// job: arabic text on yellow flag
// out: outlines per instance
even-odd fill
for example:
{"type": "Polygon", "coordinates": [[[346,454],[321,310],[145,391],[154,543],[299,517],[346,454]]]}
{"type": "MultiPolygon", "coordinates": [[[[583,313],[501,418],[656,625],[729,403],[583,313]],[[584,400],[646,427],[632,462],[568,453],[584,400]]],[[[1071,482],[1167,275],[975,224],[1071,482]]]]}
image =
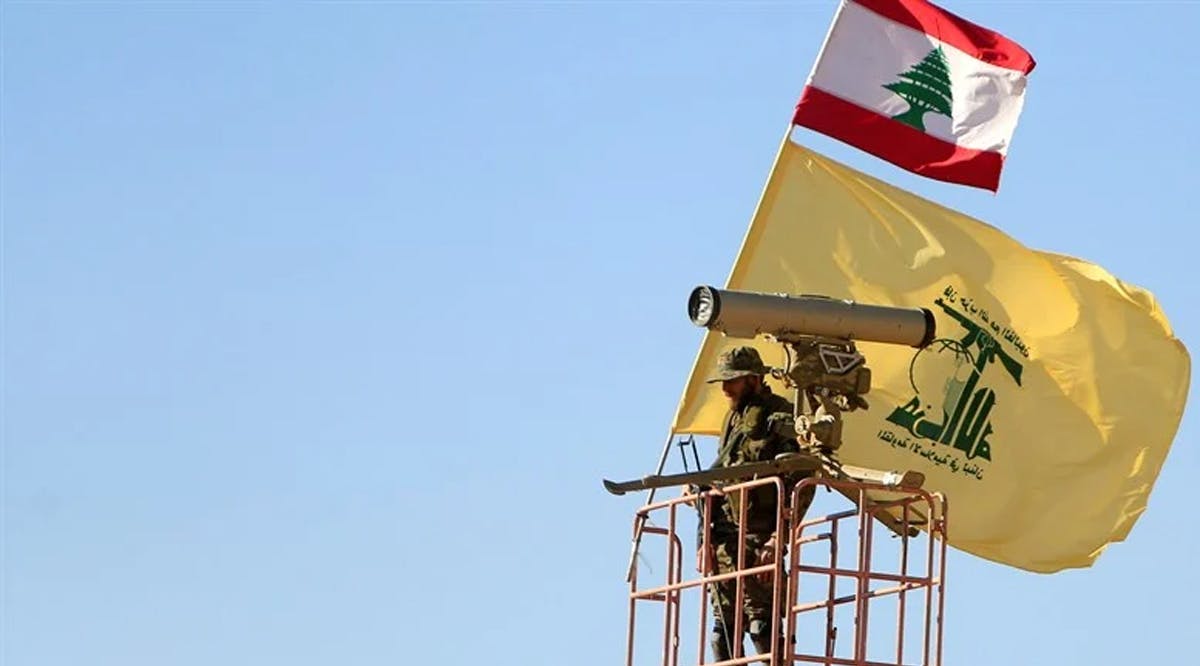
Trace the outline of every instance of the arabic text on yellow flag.
{"type": "MultiPolygon", "coordinates": [[[[1189,381],[1190,359],[1150,292],[1122,282],[1096,265],[1070,257],[1031,250],[991,226],[908,193],[785,141],[726,287],[749,291],[820,294],[874,304],[925,307],[936,313],[938,341],[924,349],[860,342],[873,376],[869,410],[848,414],[841,459],[849,464],[888,469],[915,469],[927,474],[926,487],[946,493],[950,501],[951,545],[989,559],[1040,573],[1090,565],[1108,543],[1123,540],[1142,511],[1182,416],[1189,381]]],[[[676,433],[716,434],[726,407],[718,386],[704,383],[723,347],[747,342],[707,333],[672,426],[676,433]]],[[[754,341],[768,364],[783,366],[783,348],[760,338],[754,341]]]]}

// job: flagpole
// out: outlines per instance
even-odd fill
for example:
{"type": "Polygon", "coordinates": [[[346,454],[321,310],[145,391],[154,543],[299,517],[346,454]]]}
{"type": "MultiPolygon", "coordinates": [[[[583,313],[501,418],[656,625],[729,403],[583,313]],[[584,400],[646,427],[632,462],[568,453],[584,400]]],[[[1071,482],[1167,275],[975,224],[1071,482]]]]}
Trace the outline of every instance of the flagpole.
{"type": "Polygon", "coordinates": [[[816,57],[811,71],[805,83],[806,86],[812,82],[818,65],[833,35],[834,29],[842,12],[843,12],[846,6],[846,0],[839,0],[838,7],[831,21],[825,37],[823,41],[816,57]]]}

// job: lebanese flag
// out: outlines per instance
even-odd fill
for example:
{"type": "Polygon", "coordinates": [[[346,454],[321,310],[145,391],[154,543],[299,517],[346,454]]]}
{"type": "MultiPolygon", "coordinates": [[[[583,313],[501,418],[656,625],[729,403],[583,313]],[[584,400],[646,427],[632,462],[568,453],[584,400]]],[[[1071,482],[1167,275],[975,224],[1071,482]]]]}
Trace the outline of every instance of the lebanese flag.
{"type": "Polygon", "coordinates": [[[1036,65],[1031,55],[1015,42],[922,0],[843,0],[798,104],[793,123],[828,135],[926,177],[997,191],[1004,158],[1022,108],[1027,75],[1036,65]]]}

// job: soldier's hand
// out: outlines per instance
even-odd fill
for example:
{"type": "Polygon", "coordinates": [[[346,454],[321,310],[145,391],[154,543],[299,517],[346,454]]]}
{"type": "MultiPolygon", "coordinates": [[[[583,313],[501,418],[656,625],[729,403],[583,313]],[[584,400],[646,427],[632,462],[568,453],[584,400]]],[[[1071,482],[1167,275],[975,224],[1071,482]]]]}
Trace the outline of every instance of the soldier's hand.
{"type": "Polygon", "coordinates": [[[715,557],[715,553],[711,543],[708,548],[700,547],[697,551],[697,556],[696,567],[698,573],[705,574],[711,570],[715,557]]]}
{"type": "MultiPolygon", "coordinates": [[[[758,550],[757,557],[757,565],[761,565],[775,564],[776,549],[777,541],[774,535],[758,550]]],[[[757,575],[758,580],[765,582],[770,580],[771,576],[770,571],[757,575]]],[[[786,554],[786,549],[781,549],[781,557],[786,554]]]]}
{"type": "Polygon", "coordinates": [[[775,559],[775,551],[777,542],[775,537],[771,537],[758,551],[758,565],[772,564],[775,559]]]}

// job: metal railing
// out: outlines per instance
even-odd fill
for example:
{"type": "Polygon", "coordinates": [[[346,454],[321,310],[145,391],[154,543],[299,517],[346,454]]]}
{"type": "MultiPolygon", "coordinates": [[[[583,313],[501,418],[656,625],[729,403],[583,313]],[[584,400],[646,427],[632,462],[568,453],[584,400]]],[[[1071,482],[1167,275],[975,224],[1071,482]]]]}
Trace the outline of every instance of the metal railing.
{"type": "Polygon", "coordinates": [[[643,556],[662,538],[663,578],[644,588],[636,566],[630,578],[629,617],[626,663],[679,666],[684,597],[691,594],[698,602],[695,663],[713,666],[817,664],[855,666],[941,666],[946,544],[946,498],[918,489],[898,489],[871,483],[814,477],[800,480],[785,497],[785,483],[775,476],[701,492],[690,492],[640,508],[633,527],[641,530],[643,556]],[[714,498],[736,498],[739,509],[736,567],[719,567],[710,560],[713,538],[708,523],[699,532],[699,576],[684,575],[684,542],[679,535],[681,506],[691,515],[699,505],[711,517],[714,498]],[[763,487],[773,487],[776,498],[775,535],[773,555],[765,564],[746,545],[747,494],[763,487]],[[744,648],[744,603],[746,586],[751,577],[772,589],[770,652],[746,656],[744,648]],[[733,629],[728,635],[730,660],[707,662],[706,622],[713,585],[733,581],[733,629]],[[837,491],[854,502],[855,508],[817,517],[802,516],[804,494],[823,487],[837,491]],[[662,603],[661,650],[637,642],[640,605],[662,603]],[[872,615],[890,612],[896,616],[895,632],[870,634],[872,615]],[[876,531],[887,524],[894,538],[881,548],[876,543],[876,531]],[[848,634],[839,647],[839,627],[848,634]],[[890,517],[885,522],[878,519],[885,511],[890,517]],[[890,601],[895,610],[881,607],[890,601]]]}

